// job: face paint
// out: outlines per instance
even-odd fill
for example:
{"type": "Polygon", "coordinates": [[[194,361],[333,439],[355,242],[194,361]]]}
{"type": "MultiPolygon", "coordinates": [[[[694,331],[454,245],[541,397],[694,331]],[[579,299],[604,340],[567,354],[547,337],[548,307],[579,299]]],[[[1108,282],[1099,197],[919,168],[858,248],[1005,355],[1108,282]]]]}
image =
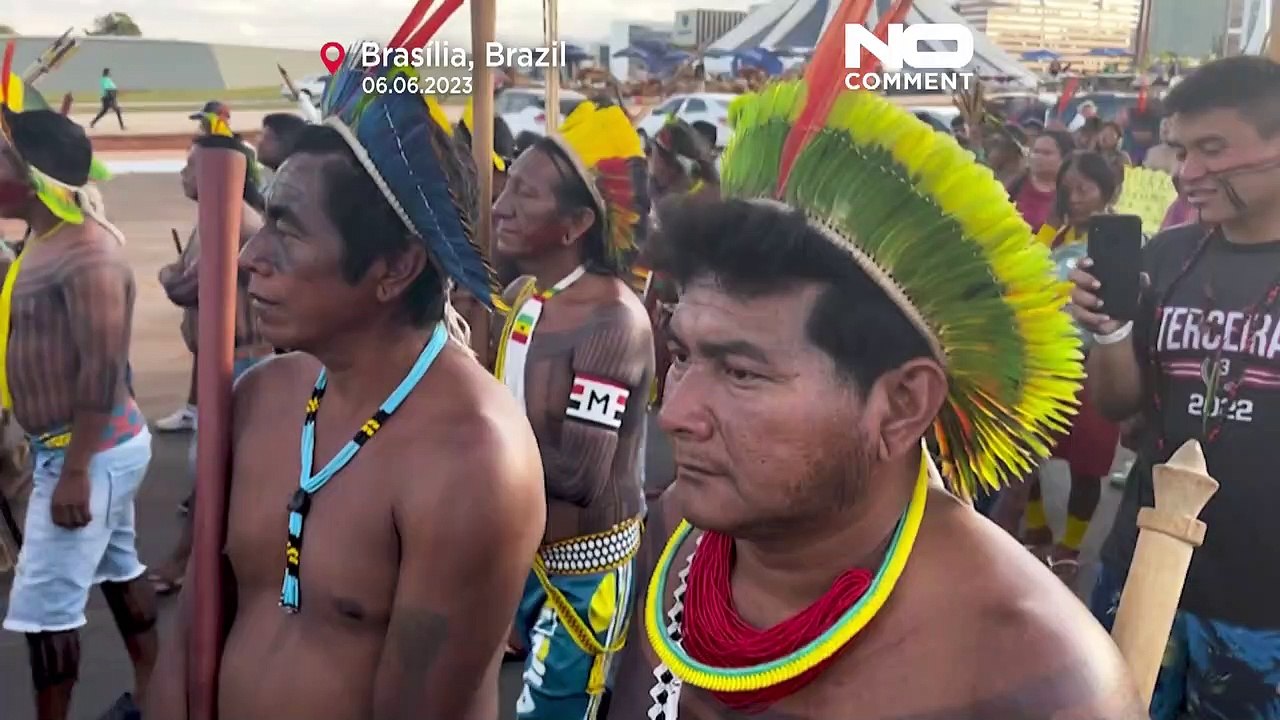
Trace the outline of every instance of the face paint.
{"type": "Polygon", "coordinates": [[[1209,178],[1215,180],[1235,210],[1241,212],[1247,209],[1248,205],[1231,182],[1231,178],[1254,173],[1264,172],[1280,168],[1280,156],[1252,163],[1248,163],[1205,173],[1209,178]]]}
{"type": "Polygon", "coordinates": [[[25,204],[31,198],[33,191],[29,185],[15,181],[0,181],[0,209],[16,209],[25,204]]]}

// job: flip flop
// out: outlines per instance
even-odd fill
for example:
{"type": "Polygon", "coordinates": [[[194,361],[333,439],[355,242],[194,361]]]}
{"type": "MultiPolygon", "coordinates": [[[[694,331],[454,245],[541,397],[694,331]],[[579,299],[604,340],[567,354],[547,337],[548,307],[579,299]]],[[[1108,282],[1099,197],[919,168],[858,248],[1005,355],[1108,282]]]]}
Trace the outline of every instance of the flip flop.
{"type": "Polygon", "coordinates": [[[1081,565],[1078,558],[1066,557],[1061,558],[1048,558],[1047,563],[1051,571],[1062,580],[1065,584],[1070,585],[1075,581],[1079,573],[1081,565]]]}

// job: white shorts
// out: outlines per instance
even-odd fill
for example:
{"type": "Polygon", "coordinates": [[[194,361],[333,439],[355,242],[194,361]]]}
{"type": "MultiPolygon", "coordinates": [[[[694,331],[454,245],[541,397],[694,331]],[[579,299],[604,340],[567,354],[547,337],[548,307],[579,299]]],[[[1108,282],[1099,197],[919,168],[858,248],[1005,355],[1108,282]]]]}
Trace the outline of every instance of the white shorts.
{"type": "Polygon", "coordinates": [[[151,435],[145,427],[140,434],[116,447],[95,454],[89,465],[91,522],[85,527],[71,530],[54,525],[51,516],[51,499],[62,469],[64,453],[37,449],[34,460],[33,486],[23,532],[24,536],[3,629],[22,633],[61,632],[79,628],[87,622],[84,613],[91,587],[104,582],[127,582],[139,578],[146,570],[137,557],[134,501],[151,460],[151,435]]]}

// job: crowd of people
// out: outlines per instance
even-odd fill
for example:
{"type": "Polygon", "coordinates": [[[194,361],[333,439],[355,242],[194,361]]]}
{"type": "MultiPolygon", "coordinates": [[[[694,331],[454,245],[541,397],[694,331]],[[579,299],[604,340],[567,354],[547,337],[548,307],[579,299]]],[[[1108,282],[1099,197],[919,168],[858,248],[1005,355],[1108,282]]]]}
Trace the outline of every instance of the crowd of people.
{"type": "MultiPolygon", "coordinates": [[[[418,96],[363,94],[355,59],[336,72],[315,124],[287,113],[267,116],[256,149],[232,131],[226,105],[206,104],[180,182],[196,203],[201,157],[222,149],[246,155],[236,306],[234,413],[222,600],[227,619],[217,691],[221,718],[496,718],[500,663],[523,663],[520,720],[797,718],[1280,720],[1280,542],[1271,526],[1280,339],[1280,65],[1248,56],[1200,66],[1146,112],[1063,127],[1033,123],[939,133],[878,95],[788,80],[738,100],[723,167],[703,129],[672,119],[645,147],[620,106],[584,101],[552,135],[500,144],[493,197],[479,198],[469,146],[472,118],[453,125],[418,96]],[[1189,438],[1199,440],[1220,490],[1203,514],[1209,537],[1196,552],[1153,702],[1148,710],[1108,632],[1135,548],[1138,509],[1153,504],[1152,469],[1189,438]],[[1086,251],[1090,218],[1109,212],[1133,163],[1171,172],[1180,197],[1145,246],[1140,314],[1126,323],[1108,317],[1086,251]],[[1087,606],[1073,596],[1085,536],[1121,442],[1137,453],[1087,606]],[[1036,468],[1050,454],[1070,466],[1068,517],[1061,537],[1050,530],[1036,468]],[[647,443],[670,442],[676,471],[657,478],[644,464],[647,443]],[[479,244],[479,203],[492,202],[493,258],[479,244]]],[[[159,720],[187,717],[192,519],[199,497],[188,499],[183,537],[166,562],[148,571],[137,558],[134,502],[151,458],[151,433],[135,401],[127,363],[136,281],[94,188],[92,149],[84,130],[60,113],[4,107],[0,154],[0,216],[27,222],[0,294],[0,396],[29,444],[33,477],[4,629],[27,636],[39,720],[66,719],[80,664],[79,633],[90,588],[100,585],[135,666],[135,686],[112,711],[159,720]],[[177,594],[176,630],[157,637],[155,594],[177,594]]],[[[195,358],[200,234],[195,229],[157,280],[183,313],[182,339],[195,358]]],[[[155,427],[198,435],[194,377],[187,406],[155,427]]]]}

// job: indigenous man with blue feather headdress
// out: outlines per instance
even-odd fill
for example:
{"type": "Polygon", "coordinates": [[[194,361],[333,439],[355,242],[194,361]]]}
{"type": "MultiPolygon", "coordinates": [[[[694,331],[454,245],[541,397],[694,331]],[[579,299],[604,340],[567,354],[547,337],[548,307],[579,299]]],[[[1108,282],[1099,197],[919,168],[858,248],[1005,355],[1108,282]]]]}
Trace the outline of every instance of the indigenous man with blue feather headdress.
{"type": "Polygon", "coordinates": [[[537,436],[546,480],[548,525],[515,620],[514,644],[529,651],[516,715],[523,720],[597,717],[615,653],[622,647],[634,593],[632,563],[640,541],[645,413],[654,364],[651,328],[640,299],[625,281],[648,215],[644,157],[640,139],[622,109],[584,102],[567,117],[559,133],[543,138],[516,160],[493,211],[498,254],[514,262],[523,276],[508,289],[509,311],[499,336],[495,372],[526,412],[537,436]]]}
{"type": "MultiPolygon", "coordinates": [[[[488,305],[495,292],[492,272],[473,240],[473,192],[466,156],[448,136],[419,95],[362,93],[368,74],[391,79],[409,68],[359,66],[359,53],[352,51],[322,98],[323,123],[304,128],[270,188],[263,229],[248,242],[239,257],[262,336],[273,345],[297,350],[262,362],[237,381],[226,546],[233,611],[219,669],[218,705],[221,718],[491,720],[497,713],[497,675],[500,653],[544,526],[545,501],[536,440],[517,405],[458,337],[447,297],[451,282],[488,305]]],[[[167,646],[146,718],[185,718],[186,635],[176,632],[167,646]]]]}

